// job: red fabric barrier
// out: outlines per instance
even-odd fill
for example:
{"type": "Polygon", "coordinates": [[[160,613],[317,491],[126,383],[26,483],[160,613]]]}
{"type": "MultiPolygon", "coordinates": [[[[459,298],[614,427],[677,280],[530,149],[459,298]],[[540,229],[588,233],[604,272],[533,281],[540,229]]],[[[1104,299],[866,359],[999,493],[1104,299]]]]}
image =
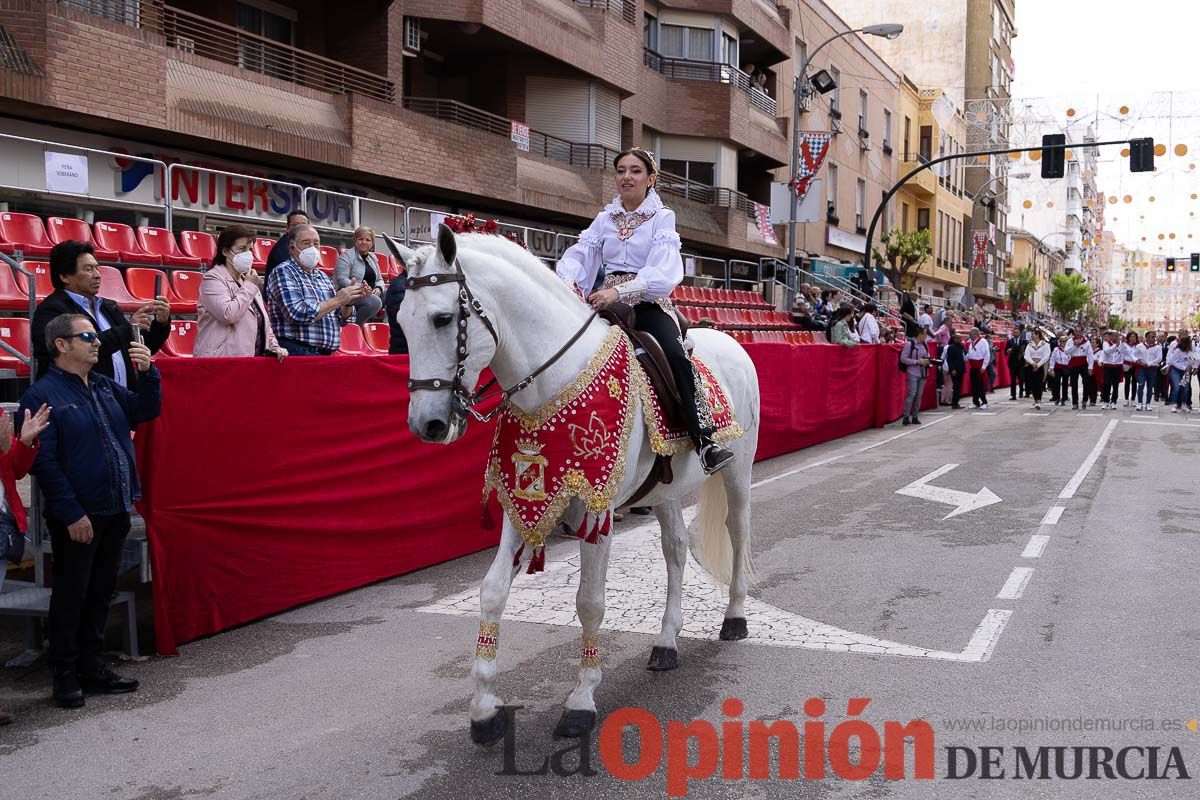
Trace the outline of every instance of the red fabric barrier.
{"type": "MultiPolygon", "coordinates": [[[[159,359],[164,395],[162,417],[138,431],[137,444],[154,579],[154,617],[158,652],[175,655],[178,644],[308,602],[494,546],[500,531],[480,529],[482,481],[493,426],[472,422],[464,439],[446,448],[417,442],[407,431],[407,356],[293,359],[281,365],[265,359],[159,359]]],[[[765,344],[745,346],[758,369],[762,400],[758,460],[845,436],[898,418],[907,384],[897,367],[899,347],[765,344]]]]}
{"type": "Polygon", "coordinates": [[[164,385],[162,417],[138,431],[137,442],[153,570],[155,637],[160,654],[173,654],[180,643],[333,594],[490,547],[498,541],[499,529],[480,529],[483,470],[492,428],[472,422],[464,439],[446,448],[418,443],[407,430],[407,356],[347,358],[294,358],[279,366],[264,359],[157,359],[164,385]]]}
{"type": "MultiPolygon", "coordinates": [[[[989,386],[990,390],[1009,387],[1011,380],[1011,375],[1004,349],[1005,340],[997,340],[995,361],[996,369],[996,379],[994,385],[989,386]]],[[[971,397],[969,368],[963,377],[962,386],[962,396],[969,401],[971,397]]]]}

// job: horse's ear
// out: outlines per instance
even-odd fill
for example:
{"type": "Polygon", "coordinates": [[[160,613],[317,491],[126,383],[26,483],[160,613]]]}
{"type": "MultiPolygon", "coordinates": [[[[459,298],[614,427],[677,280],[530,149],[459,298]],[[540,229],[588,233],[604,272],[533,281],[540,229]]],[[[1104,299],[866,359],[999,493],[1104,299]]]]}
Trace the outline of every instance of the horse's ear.
{"type": "Polygon", "coordinates": [[[455,236],[452,230],[443,223],[439,224],[437,243],[437,249],[444,263],[448,265],[453,265],[456,259],[457,247],[455,236]]]}
{"type": "Polygon", "coordinates": [[[406,270],[410,261],[415,255],[416,251],[406,247],[385,233],[382,235],[389,249],[397,260],[399,260],[406,270]]]}

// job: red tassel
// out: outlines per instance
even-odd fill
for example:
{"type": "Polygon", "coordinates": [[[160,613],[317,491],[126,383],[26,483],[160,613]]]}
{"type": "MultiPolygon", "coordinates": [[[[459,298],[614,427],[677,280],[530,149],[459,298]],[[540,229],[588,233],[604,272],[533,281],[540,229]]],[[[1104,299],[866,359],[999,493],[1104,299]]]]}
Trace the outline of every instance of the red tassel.
{"type": "Polygon", "coordinates": [[[512,563],[513,567],[519,567],[524,548],[524,542],[515,554],[512,563]]]}
{"type": "Polygon", "coordinates": [[[532,574],[544,571],[544,547],[534,549],[526,574],[532,574]]]}
{"type": "Polygon", "coordinates": [[[582,521],[576,532],[576,537],[579,539],[583,539],[587,536],[588,522],[588,515],[586,511],[582,521]]]}
{"type": "Polygon", "coordinates": [[[495,520],[490,508],[491,492],[483,498],[483,506],[481,514],[481,525],[484,530],[493,530],[496,526],[495,520]]]}
{"type": "Polygon", "coordinates": [[[597,544],[600,533],[600,523],[598,517],[595,523],[585,541],[589,544],[597,544]]]}
{"type": "Polygon", "coordinates": [[[611,528],[612,512],[608,510],[605,514],[600,532],[601,537],[610,534],[611,528]]]}

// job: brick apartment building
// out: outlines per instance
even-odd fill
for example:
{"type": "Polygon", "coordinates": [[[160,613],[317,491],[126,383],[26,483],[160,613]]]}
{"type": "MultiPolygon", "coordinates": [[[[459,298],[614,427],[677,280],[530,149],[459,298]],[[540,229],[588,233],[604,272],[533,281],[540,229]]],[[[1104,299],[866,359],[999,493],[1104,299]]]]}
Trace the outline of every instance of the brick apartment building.
{"type": "MultiPolygon", "coordinates": [[[[318,224],[337,236],[358,220],[390,233],[426,238],[438,214],[472,211],[534,228],[529,245],[550,260],[612,195],[611,157],[633,143],[654,150],[668,174],[661,183],[667,203],[676,210],[686,253],[752,262],[784,256],[784,225],[774,228],[780,243],[768,243],[755,221],[755,203],[770,204],[772,183],[788,176],[792,83],[805,47],[849,25],[817,0],[420,0],[359,0],[349,3],[285,0],[5,0],[0,3],[0,133],[104,151],[87,153],[85,188],[69,193],[48,185],[41,165],[55,145],[0,137],[0,201],[7,209],[162,225],[164,191],[172,195],[174,229],[217,229],[236,216],[274,232],[286,211],[304,204],[318,224]],[[114,157],[111,152],[212,170],[173,169],[169,188],[155,163],[114,157]],[[757,72],[766,76],[765,91],[753,85],[757,72]]],[[[899,76],[857,36],[826,47],[814,68],[830,68],[841,86],[805,112],[803,128],[828,129],[842,115],[829,163],[824,218],[800,227],[801,254],[849,263],[858,259],[865,221],[897,174],[899,76]]]]}

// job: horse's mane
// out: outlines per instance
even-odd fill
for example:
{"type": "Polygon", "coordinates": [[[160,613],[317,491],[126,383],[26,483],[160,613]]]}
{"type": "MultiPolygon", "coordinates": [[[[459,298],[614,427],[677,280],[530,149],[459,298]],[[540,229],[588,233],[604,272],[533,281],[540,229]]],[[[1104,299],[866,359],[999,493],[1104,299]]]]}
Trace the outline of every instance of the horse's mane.
{"type": "MultiPolygon", "coordinates": [[[[561,279],[543,262],[524,248],[502,236],[478,233],[456,234],[459,260],[469,277],[474,269],[493,270],[509,268],[515,269],[554,296],[564,299],[578,300],[561,279]]],[[[435,250],[435,245],[426,245],[417,250],[412,266],[413,274],[418,277],[435,250]]]]}

